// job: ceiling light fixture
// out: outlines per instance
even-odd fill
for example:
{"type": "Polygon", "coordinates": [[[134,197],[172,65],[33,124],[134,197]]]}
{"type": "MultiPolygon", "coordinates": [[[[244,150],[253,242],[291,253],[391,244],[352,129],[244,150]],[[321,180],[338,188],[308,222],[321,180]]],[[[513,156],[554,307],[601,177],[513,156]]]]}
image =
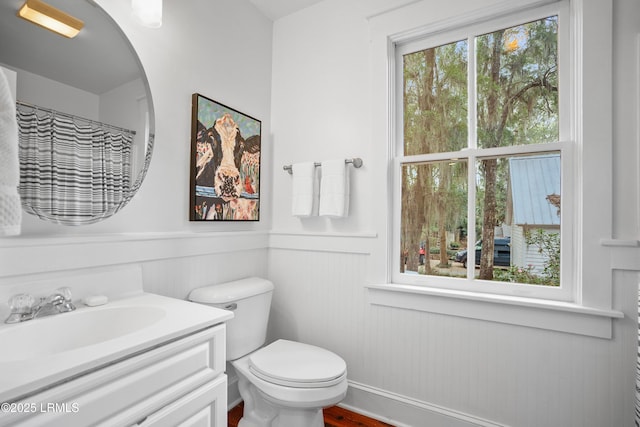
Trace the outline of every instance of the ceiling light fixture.
{"type": "Polygon", "coordinates": [[[159,28],[162,24],[162,9],[163,7],[162,0],[132,0],[132,6],[133,12],[137,19],[145,26],[151,28],[159,28]]]}
{"type": "Polygon", "coordinates": [[[63,36],[70,38],[76,37],[85,24],[80,20],[40,0],[27,0],[19,10],[17,15],[22,18],[63,36]]]}

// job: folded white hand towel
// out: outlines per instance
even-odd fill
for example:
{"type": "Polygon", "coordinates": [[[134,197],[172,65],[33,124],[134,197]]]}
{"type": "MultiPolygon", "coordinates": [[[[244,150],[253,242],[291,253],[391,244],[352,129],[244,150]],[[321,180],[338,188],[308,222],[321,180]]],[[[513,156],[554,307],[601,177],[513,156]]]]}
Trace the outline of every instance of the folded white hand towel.
{"type": "Polygon", "coordinates": [[[308,217],[313,215],[314,209],[314,186],[315,166],[313,162],[305,162],[303,163],[297,163],[292,165],[293,182],[292,185],[292,215],[300,217],[308,217]]]}
{"type": "Polygon", "coordinates": [[[336,218],[348,216],[349,198],[349,179],[348,172],[344,158],[337,160],[331,160],[322,162],[322,175],[320,187],[320,201],[319,212],[320,216],[336,217],[336,218]]]}
{"type": "Polygon", "coordinates": [[[18,192],[19,178],[18,135],[18,129],[16,119],[16,109],[7,78],[0,68],[0,235],[15,235],[20,234],[20,229],[22,214],[20,199],[18,192]]]}

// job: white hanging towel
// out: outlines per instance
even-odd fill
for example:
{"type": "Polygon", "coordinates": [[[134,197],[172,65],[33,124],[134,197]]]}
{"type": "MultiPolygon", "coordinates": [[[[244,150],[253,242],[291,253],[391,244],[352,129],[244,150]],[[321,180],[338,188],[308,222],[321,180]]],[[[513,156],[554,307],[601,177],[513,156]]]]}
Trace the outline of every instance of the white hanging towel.
{"type": "Polygon", "coordinates": [[[20,198],[18,193],[19,177],[18,130],[16,118],[16,108],[6,75],[0,69],[0,236],[20,235],[22,212],[20,198]]]}
{"type": "Polygon", "coordinates": [[[292,186],[292,215],[299,217],[308,217],[313,215],[314,207],[314,185],[315,167],[313,162],[306,162],[302,163],[297,163],[292,165],[292,177],[293,181],[292,186]]]}
{"type": "Polygon", "coordinates": [[[349,198],[349,179],[347,166],[343,158],[338,160],[331,160],[322,162],[322,175],[320,187],[320,198],[319,215],[338,218],[348,216],[349,198]]]}

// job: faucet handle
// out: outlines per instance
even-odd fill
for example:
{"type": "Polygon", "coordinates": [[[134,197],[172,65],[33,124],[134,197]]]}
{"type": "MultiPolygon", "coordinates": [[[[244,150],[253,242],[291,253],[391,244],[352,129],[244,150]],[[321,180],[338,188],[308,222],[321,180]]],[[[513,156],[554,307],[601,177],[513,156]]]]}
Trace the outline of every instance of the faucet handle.
{"type": "Polygon", "coordinates": [[[72,295],[70,287],[63,287],[56,290],[53,296],[54,300],[50,301],[57,307],[58,312],[67,312],[75,310],[76,308],[72,302],[72,295]]]}
{"type": "Polygon", "coordinates": [[[29,294],[15,294],[8,300],[8,304],[10,308],[12,313],[17,313],[24,314],[29,313],[36,302],[34,297],[29,294]]]}
{"type": "Polygon", "coordinates": [[[68,287],[61,287],[56,290],[55,293],[62,295],[67,302],[70,302],[72,298],[72,293],[70,288],[68,287]]]}

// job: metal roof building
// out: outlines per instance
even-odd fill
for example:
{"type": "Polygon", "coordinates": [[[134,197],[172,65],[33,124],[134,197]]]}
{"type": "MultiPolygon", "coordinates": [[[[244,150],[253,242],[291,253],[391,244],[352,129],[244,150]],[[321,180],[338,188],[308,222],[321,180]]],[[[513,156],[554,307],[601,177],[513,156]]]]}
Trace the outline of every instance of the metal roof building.
{"type": "Polygon", "coordinates": [[[518,225],[541,226],[560,226],[559,208],[555,206],[548,200],[549,196],[561,194],[561,167],[559,154],[549,154],[536,156],[516,157],[509,159],[510,189],[508,196],[511,200],[510,207],[512,217],[510,223],[518,225]]]}

